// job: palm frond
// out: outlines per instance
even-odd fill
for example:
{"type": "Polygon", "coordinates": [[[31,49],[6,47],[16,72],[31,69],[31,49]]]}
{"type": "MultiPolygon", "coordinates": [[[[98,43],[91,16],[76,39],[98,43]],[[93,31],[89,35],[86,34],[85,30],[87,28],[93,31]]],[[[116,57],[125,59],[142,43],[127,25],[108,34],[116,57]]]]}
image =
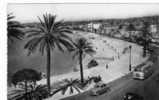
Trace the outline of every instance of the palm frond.
{"type": "Polygon", "coordinates": [[[33,33],[44,32],[39,29],[30,29],[26,31],[25,32],[29,34],[33,33]]]}
{"type": "Polygon", "coordinates": [[[40,46],[39,50],[43,56],[44,52],[44,51],[46,47],[46,43],[44,39],[43,39],[40,44],[40,46]]]}
{"type": "Polygon", "coordinates": [[[11,28],[13,29],[9,29],[8,32],[8,38],[12,37],[17,39],[22,40],[25,34],[20,30],[16,28],[11,28]]]}
{"type": "Polygon", "coordinates": [[[43,37],[38,37],[31,39],[29,42],[25,44],[24,49],[27,49],[32,53],[35,51],[38,46],[39,43],[40,45],[41,40],[45,38],[43,37]]]}
{"type": "Polygon", "coordinates": [[[44,15],[43,16],[45,28],[49,31],[48,24],[48,19],[49,19],[47,15],[47,13],[44,15]]]}
{"type": "Polygon", "coordinates": [[[75,53],[73,52],[77,51],[77,48],[73,47],[74,48],[70,48],[69,51],[71,53],[75,53]]]}
{"type": "Polygon", "coordinates": [[[54,26],[56,17],[56,16],[57,15],[53,16],[49,19],[51,19],[50,26],[50,33],[54,32],[53,31],[54,26]]]}
{"type": "Polygon", "coordinates": [[[55,46],[54,43],[55,42],[50,35],[48,35],[50,36],[45,38],[46,44],[48,46],[45,46],[51,50],[53,50],[55,46]]]}
{"type": "Polygon", "coordinates": [[[91,53],[95,53],[96,51],[91,48],[87,48],[86,50],[85,48],[85,52],[89,54],[91,53]]]}
{"type": "Polygon", "coordinates": [[[15,17],[11,15],[13,14],[8,14],[7,17],[7,32],[9,40],[11,40],[11,38],[20,39],[20,40],[23,39],[24,34],[25,35],[23,31],[21,30],[20,29],[20,28],[24,28],[24,26],[17,21],[15,21],[11,20],[15,17]]]}
{"type": "Polygon", "coordinates": [[[65,33],[70,34],[68,33],[72,34],[72,31],[69,29],[63,29],[65,28],[62,29],[58,32],[63,33],[65,33]]]}
{"type": "Polygon", "coordinates": [[[42,31],[47,33],[48,31],[46,27],[46,25],[40,18],[39,16],[38,18],[40,22],[39,30],[40,28],[42,31]]]}
{"type": "Polygon", "coordinates": [[[74,91],[73,92],[73,88],[74,87],[70,86],[70,93],[71,95],[74,91]]]}
{"type": "Polygon", "coordinates": [[[62,89],[62,94],[63,96],[66,92],[68,88],[68,86],[63,86],[62,89]]]}
{"type": "Polygon", "coordinates": [[[8,28],[23,28],[25,27],[18,22],[16,21],[8,21],[7,24],[8,24],[8,28]]]}
{"type": "Polygon", "coordinates": [[[35,32],[27,35],[28,38],[32,37],[39,36],[40,33],[39,32],[35,32]]]}
{"type": "Polygon", "coordinates": [[[65,47],[67,47],[65,48],[69,51],[72,47],[73,49],[73,45],[72,45],[70,41],[69,43],[69,41],[65,39],[60,38],[58,39],[61,44],[65,47]]]}
{"type": "Polygon", "coordinates": [[[63,21],[59,21],[55,23],[53,29],[54,30],[59,30],[63,28],[65,27],[63,27],[64,25],[63,21]]]}
{"type": "Polygon", "coordinates": [[[68,35],[64,33],[60,33],[60,37],[64,38],[68,40],[73,43],[73,42],[72,38],[68,35]]]}
{"type": "Polygon", "coordinates": [[[80,90],[79,89],[75,84],[74,87],[79,94],[80,92],[80,90]]]}
{"type": "Polygon", "coordinates": [[[78,51],[74,51],[73,54],[72,59],[74,59],[79,56],[79,51],[77,50],[78,51]]]}
{"type": "Polygon", "coordinates": [[[7,20],[11,20],[11,19],[15,18],[15,15],[14,17],[12,13],[11,13],[7,15],[7,20]]]}
{"type": "Polygon", "coordinates": [[[58,43],[56,43],[56,45],[60,51],[64,52],[64,50],[62,46],[58,43]]]}

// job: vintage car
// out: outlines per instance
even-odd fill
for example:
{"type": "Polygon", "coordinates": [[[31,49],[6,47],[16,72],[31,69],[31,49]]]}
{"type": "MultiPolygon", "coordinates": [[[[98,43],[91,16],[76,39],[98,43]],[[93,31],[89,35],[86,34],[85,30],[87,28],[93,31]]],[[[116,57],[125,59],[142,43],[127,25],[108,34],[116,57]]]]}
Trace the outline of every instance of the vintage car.
{"type": "Polygon", "coordinates": [[[98,83],[94,86],[95,87],[90,90],[90,95],[93,96],[97,96],[105,93],[109,91],[110,91],[110,87],[107,86],[107,84],[102,83],[98,83]]]}
{"type": "Polygon", "coordinates": [[[124,96],[124,99],[122,100],[143,100],[145,99],[141,96],[135,93],[128,92],[128,94],[127,92],[124,96]]]}

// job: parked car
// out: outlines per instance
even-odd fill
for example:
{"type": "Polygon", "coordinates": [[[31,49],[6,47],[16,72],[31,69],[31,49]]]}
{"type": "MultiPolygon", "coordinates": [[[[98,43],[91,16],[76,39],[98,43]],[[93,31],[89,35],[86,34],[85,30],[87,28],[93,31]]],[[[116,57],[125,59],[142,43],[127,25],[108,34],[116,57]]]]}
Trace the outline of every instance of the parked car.
{"type": "Polygon", "coordinates": [[[134,93],[129,92],[128,94],[127,92],[124,96],[124,99],[122,100],[143,100],[145,99],[141,96],[135,93],[134,93]]]}
{"type": "Polygon", "coordinates": [[[134,79],[138,79],[143,80],[151,76],[154,71],[153,70],[152,65],[153,67],[153,62],[149,61],[148,62],[141,64],[136,67],[133,72],[133,77],[134,79]]]}
{"type": "Polygon", "coordinates": [[[96,67],[98,64],[98,62],[94,59],[93,59],[88,63],[87,67],[88,65],[88,68],[96,67]]]}
{"type": "Polygon", "coordinates": [[[110,87],[107,86],[107,84],[102,83],[98,83],[94,86],[95,87],[90,90],[90,95],[93,96],[97,96],[105,93],[109,91],[110,91],[110,87]]]}

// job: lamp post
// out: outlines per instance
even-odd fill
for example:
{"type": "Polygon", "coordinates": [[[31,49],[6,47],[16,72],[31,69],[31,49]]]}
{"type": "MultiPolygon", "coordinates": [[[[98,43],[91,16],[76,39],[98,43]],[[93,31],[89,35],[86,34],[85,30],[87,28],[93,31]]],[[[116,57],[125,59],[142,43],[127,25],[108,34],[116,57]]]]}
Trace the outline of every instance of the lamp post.
{"type": "Polygon", "coordinates": [[[129,62],[129,70],[130,72],[132,67],[131,64],[131,50],[132,46],[130,44],[129,49],[130,49],[129,62]]]}

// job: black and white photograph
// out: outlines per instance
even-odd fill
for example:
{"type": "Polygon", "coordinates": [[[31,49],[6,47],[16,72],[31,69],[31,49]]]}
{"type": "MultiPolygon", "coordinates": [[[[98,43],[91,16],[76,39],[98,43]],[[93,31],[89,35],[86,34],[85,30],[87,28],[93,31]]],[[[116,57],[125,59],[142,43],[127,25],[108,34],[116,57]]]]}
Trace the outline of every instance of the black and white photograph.
{"type": "Polygon", "coordinates": [[[101,3],[7,3],[7,34],[7,85],[7,99],[10,100],[159,100],[159,3],[101,3]]]}

